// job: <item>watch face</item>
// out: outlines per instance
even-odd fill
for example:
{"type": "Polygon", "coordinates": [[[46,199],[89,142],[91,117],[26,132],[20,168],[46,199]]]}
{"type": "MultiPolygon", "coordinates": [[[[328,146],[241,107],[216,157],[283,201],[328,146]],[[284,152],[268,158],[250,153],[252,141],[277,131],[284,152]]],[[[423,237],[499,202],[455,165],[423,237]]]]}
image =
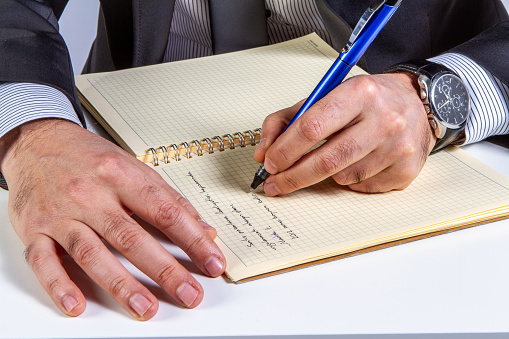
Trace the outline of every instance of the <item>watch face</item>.
{"type": "Polygon", "coordinates": [[[469,110],[469,99],[467,91],[462,81],[457,76],[450,74],[443,74],[433,81],[430,99],[435,115],[448,127],[455,129],[459,128],[466,121],[469,110]]]}

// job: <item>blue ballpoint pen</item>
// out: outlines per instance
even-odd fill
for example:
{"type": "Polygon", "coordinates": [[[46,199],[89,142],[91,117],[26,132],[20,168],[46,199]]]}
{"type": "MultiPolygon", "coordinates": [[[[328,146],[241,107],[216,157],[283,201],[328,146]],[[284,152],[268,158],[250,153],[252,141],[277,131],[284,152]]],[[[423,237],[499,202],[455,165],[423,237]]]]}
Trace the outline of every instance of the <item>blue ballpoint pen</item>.
{"type": "MultiPolygon", "coordinates": [[[[314,104],[321,99],[341,83],[354,65],[358,62],[366,50],[400,5],[403,0],[376,0],[364,13],[354,29],[347,44],[343,49],[341,53],[302,106],[286,127],[283,133],[303,114],[314,104]]],[[[250,189],[251,192],[262,183],[271,174],[267,172],[262,164],[256,173],[250,189]]]]}

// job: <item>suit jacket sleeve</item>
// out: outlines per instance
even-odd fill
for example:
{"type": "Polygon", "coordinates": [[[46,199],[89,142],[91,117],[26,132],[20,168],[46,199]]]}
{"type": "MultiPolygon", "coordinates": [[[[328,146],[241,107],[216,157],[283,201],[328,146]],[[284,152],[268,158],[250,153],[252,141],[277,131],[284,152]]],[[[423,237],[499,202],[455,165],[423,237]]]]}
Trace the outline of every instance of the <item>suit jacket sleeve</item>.
{"type": "Polygon", "coordinates": [[[26,82],[42,84],[53,87],[65,94],[71,102],[80,119],[84,123],[83,115],[74,83],[73,71],[69,54],[65,43],[58,31],[58,19],[68,0],[0,0],[0,82],[26,82]]]}
{"type": "Polygon", "coordinates": [[[509,55],[509,21],[505,21],[486,30],[472,39],[456,47],[452,48],[449,52],[459,53],[469,57],[490,72],[509,87],[509,69],[507,62],[509,55]]]}

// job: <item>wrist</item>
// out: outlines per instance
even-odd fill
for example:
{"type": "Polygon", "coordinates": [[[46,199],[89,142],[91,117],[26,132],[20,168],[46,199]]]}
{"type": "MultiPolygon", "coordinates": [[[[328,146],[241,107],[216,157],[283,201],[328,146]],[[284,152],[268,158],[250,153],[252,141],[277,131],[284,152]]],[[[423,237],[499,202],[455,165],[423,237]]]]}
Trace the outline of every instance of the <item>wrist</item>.
{"type": "MultiPolygon", "coordinates": [[[[396,73],[390,73],[389,75],[393,77],[403,85],[409,93],[414,93],[417,101],[421,102],[421,89],[418,82],[418,77],[414,74],[410,72],[405,71],[401,71],[396,73]]],[[[436,144],[437,138],[433,129],[428,122],[427,127],[429,134],[429,141],[427,146],[428,154],[432,152],[433,148],[436,144]]],[[[423,106],[423,110],[422,114],[425,115],[428,113],[424,105],[423,106]]]]}
{"type": "Polygon", "coordinates": [[[412,91],[418,96],[420,101],[419,93],[420,91],[419,85],[418,85],[416,76],[409,72],[404,71],[396,73],[391,73],[391,77],[392,76],[404,86],[407,90],[412,91]]]}
{"type": "Polygon", "coordinates": [[[45,140],[50,136],[46,134],[58,134],[61,128],[68,128],[72,127],[81,128],[73,122],[62,119],[54,118],[46,118],[30,121],[18,126],[10,131],[0,138],[0,172],[5,175],[6,179],[10,176],[11,169],[16,168],[16,163],[17,159],[29,160],[22,155],[27,151],[39,152],[40,148],[45,146],[45,140]]]}
{"type": "Polygon", "coordinates": [[[468,91],[461,78],[452,70],[443,65],[424,60],[412,60],[407,62],[391,66],[385,73],[396,73],[405,72],[413,74],[416,77],[419,88],[419,95],[425,108],[429,123],[436,137],[436,143],[432,150],[432,154],[445,148],[449,145],[460,139],[460,135],[464,130],[470,110],[470,101],[468,91]]]}

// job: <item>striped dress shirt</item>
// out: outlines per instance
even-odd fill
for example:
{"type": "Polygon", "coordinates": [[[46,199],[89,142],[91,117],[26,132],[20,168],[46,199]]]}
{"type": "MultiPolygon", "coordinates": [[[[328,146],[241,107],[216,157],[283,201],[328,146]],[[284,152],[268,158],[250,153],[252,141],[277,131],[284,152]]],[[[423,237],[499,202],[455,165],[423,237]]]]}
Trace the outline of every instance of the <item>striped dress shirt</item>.
{"type": "MultiPolygon", "coordinates": [[[[489,136],[509,133],[509,88],[487,71],[466,56],[452,53],[447,53],[429,60],[445,65],[455,71],[466,84],[471,101],[471,111],[466,127],[466,144],[482,140],[489,136]]],[[[0,137],[14,128],[26,122],[41,118],[62,118],[81,124],[71,104],[65,95],[52,87],[29,83],[0,83],[0,137]]],[[[208,0],[176,0],[164,61],[172,61],[211,55],[212,49],[208,0]]],[[[314,0],[266,0],[267,20],[269,43],[276,43],[314,32],[330,44],[330,36],[326,30],[314,0]]]]}

